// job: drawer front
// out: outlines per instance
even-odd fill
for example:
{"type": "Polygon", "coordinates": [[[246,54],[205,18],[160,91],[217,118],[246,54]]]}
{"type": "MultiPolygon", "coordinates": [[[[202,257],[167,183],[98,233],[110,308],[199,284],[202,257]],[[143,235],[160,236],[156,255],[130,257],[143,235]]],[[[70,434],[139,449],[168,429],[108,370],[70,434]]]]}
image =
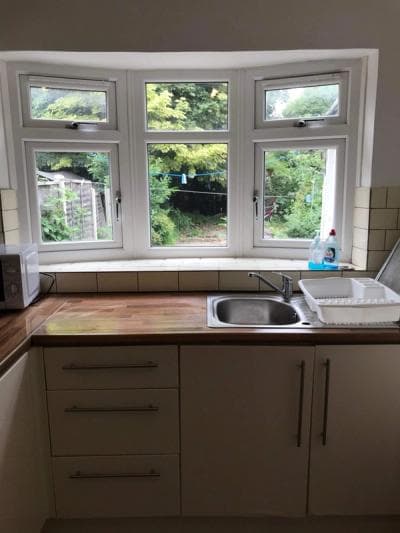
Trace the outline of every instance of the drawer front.
{"type": "Polygon", "coordinates": [[[58,458],[53,459],[53,465],[56,501],[57,518],[78,518],[152,516],[164,516],[179,515],[179,460],[177,455],[159,456],[88,457],[58,458]]]}
{"type": "Polygon", "coordinates": [[[77,455],[97,455],[179,453],[179,432],[178,391],[173,389],[138,389],[132,390],[71,391],[48,391],[48,403],[52,451],[54,456],[77,455]]]}
{"type": "Polygon", "coordinates": [[[178,386],[178,346],[129,346],[45,348],[44,352],[47,384],[48,390],[95,389],[150,388],[173,388],[178,386]]]}

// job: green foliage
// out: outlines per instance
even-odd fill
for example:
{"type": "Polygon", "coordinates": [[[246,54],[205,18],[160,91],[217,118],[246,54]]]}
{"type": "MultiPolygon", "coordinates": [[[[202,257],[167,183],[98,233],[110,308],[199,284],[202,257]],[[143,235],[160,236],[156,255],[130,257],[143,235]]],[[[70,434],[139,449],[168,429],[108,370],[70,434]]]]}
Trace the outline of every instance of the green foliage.
{"type": "Polygon", "coordinates": [[[32,118],[37,119],[64,120],[77,121],[75,120],[104,122],[106,119],[106,100],[104,92],[78,90],[37,88],[31,87],[31,96],[32,118]]]}
{"type": "Polygon", "coordinates": [[[151,240],[152,244],[158,246],[166,244],[172,244],[175,242],[177,235],[176,226],[169,216],[170,212],[170,208],[167,203],[174,191],[174,187],[171,187],[169,176],[159,177],[152,175],[150,179],[151,213],[151,240]]]}
{"type": "Polygon", "coordinates": [[[288,102],[284,108],[283,113],[284,118],[299,117],[305,118],[312,117],[325,116],[335,101],[337,96],[337,85],[326,85],[328,86],[313,87],[313,91],[307,91],[296,98],[288,102]]]}
{"type": "Polygon", "coordinates": [[[227,128],[228,104],[228,84],[215,82],[209,83],[186,83],[148,83],[146,87],[147,93],[147,112],[149,129],[162,130],[218,130],[227,128]]]}
{"type": "Polygon", "coordinates": [[[66,222],[64,210],[64,202],[76,198],[73,192],[66,190],[62,193],[59,189],[56,194],[50,194],[42,205],[41,208],[41,222],[42,238],[44,242],[55,241],[61,241],[72,240],[77,228],[69,227],[66,222]]]}
{"type": "Polygon", "coordinates": [[[266,154],[266,182],[265,186],[266,194],[276,197],[277,208],[270,223],[266,222],[266,230],[272,232],[273,237],[284,238],[312,238],[320,226],[322,199],[322,191],[325,166],[325,150],[315,149],[308,150],[293,150],[271,151],[266,154]]]}
{"type": "Polygon", "coordinates": [[[80,177],[103,184],[107,188],[110,183],[110,164],[108,152],[36,152],[36,163],[38,170],[50,172],[55,171],[68,171],[73,173],[80,177]]]}

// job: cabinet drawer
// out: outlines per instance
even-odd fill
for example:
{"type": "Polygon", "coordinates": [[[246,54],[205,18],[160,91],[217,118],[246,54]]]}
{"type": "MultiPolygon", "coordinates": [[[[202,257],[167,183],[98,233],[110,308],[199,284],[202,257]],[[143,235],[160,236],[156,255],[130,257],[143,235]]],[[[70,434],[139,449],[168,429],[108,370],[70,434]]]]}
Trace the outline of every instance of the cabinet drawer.
{"type": "Polygon", "coordinates": [[[81,518],[179,515],[179,461],[176,455],[160,456],[87,457],[59,458],[53,459],[53,463],[56,503],[57,518],[81,518]]]}
{"type": "Polygon", "coordinates": [[[139,389],[135,390],[73,391],[48,391],[48,402],[52,451],[54,456],[71,455],[96,455],[177,453],[179,449],[178,391],[173,389],[139,389]]]}
{"type": "Polygon", "coordinates": [[[106,389],[139,388],[166,388],[178,386],[178,346],[127,346],[44,348],[47,387],[49,390],[68,389],[106,389]]]}

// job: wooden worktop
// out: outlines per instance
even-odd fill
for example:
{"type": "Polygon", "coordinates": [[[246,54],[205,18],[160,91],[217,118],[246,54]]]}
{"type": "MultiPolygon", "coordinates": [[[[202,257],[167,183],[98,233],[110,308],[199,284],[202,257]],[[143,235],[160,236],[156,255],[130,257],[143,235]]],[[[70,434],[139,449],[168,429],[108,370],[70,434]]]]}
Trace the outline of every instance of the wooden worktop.
{"type": "Polygon", "coordinates": [[[35,304],[22,311],[6,311],[0,312],[0,366],[3,373],[16,359],[21,354],[29,348],[32,333],[65,303],[66,299],[62,296],[55,295],[47,297],[35,304]]]}
{"type": "Polygon", "coordinates": [[[154,343],[238,343],[315,344],[378,343],[400,343],[400,329],[394,329],[286,329],[236,328],[208,328],[206,321],[206,294],[184,294],[149,294],[99,295],[79,297],[69,297],[61,308],[38,329],[33,336],[34,344],[43,345],[135,343],[149,344],[154,343]]]}
{"type": "Polygon", "coordinates": [[[222,343],[277,344],[339,344],[400,343],[400,329],[314,329],[208,328],[206,322],[206,295],[197,293],[189,294],[153,294],[77,295],[58,295],[50,296],[22,311],[6,312],[0,313],[0,371],[4,372],[31,344],[48,346],[63,345],[79,345],[128,344],[132,343],[143,344],[171,343],[176,344],[222,343]]]}

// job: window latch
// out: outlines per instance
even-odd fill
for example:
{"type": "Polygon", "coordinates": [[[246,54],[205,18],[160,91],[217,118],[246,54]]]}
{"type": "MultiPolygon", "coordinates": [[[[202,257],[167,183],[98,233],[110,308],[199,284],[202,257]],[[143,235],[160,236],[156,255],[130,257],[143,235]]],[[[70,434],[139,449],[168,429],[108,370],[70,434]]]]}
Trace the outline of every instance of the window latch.
{"type": "Polygon", "coordinates": [[[302,127],[306,127],[310,124],[308,123],[317,123],[324,122],[325,119],[323,118],[316,118],[312,119],[303,119],[297,120],[294,124],[295,127],[304,128],[302,127]]]}
{"type": "Polygon", "coordinates": [[[253,200],[254,210],[255,214],[255,218],[258,219],[258,208],[259,198],[258,191],[254,191],[253,200]]]}
{"type": "Polygon", "coordinates": [[[121,198],[121,193],[118,189],[118,191],[116,191],[115,202],[116,202],[115,207],[116,205],[116,221],[119,222],[120,216],[121,198]]]}

